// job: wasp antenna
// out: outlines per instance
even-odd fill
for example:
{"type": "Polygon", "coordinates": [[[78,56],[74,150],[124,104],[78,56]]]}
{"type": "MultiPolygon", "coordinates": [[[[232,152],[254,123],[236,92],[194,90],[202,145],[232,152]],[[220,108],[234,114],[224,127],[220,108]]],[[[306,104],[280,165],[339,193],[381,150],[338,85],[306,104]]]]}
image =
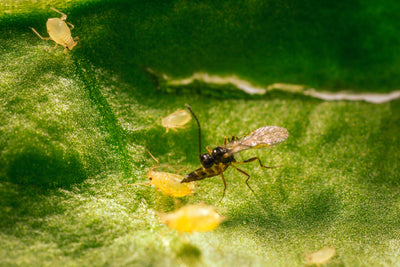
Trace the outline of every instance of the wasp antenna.
{"type": "Polygon", "coordinates": [[[199,156],[201,156],[201,127],[199,121],[191,108],[188,104],[185,104],[185,106],[190,112],[196,121],[198,126],[198,130],[199,146],[199,156]]]}

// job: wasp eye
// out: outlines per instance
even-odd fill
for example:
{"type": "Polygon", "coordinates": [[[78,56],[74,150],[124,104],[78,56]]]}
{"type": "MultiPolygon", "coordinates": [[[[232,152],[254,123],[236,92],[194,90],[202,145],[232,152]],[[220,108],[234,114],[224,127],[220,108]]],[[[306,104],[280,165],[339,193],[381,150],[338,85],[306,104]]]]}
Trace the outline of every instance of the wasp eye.
{"type": "Polygon", "coordinates": [[[214,158],[209,154],[207,153],[200,155],[200,160],[203,167],[208,168],[212,166],[214,162],[214,158]]]}

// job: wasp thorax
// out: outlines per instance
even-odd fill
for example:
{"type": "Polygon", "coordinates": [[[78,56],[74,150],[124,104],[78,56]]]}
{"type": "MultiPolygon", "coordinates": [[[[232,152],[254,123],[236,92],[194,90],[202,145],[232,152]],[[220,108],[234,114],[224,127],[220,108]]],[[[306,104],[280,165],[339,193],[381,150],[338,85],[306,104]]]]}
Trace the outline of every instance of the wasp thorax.
{"type": "Polygon", "coordinates": [[[207,153],[200,155],[200,160],[203,167],[207,168],[211,167],[214,163],[214,159],[213,156],[207,153]]]}
{"type": "Polygon", "coordinates": [[[225,164],[234,161],[233,155],[229,155],[228,151],[226,148],[222,147],[217,147],[213,149],[212,154],[214,161],[223,163],[225,164]]]}
{"type": "Polygon", "coordinates": [[[212,156],[215,158],[219,158],[223,156],[227,151],[227,149],[222,147],[218,147],[214,148],[212,152],[212,156]]]}

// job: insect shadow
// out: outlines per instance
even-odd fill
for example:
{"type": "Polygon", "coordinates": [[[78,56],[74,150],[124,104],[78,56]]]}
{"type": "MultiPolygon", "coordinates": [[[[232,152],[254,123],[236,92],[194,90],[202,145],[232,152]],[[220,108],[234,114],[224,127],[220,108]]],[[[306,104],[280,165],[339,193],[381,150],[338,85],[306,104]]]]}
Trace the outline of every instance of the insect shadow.
{"type": "Polygon", "coordinates": [[[220,175],[224,185],[223,195],[220,201],[224,198],[227,186],[223,172],[230,166],[231,166],[247,177],[245,182],[249,189],[254,193],[248,182],[251,176],[234,165],[247,163],[258,160],[260,166],[264,168],[275,168],[281,166],[265,166],[258,157],[253,157],[241,162],[237,162],[234,157],[234,154],[248,149],[266,147],[279,144],[283,142],[288,138],[289,134],[285,128],[276,126],[266,126],[259,128],[240,138],[233,136],[230,139],[226,137],[222,146],[218,146],[212,150],[207,146],[208,153],[201,154],[201,127],[199,121],[189,105],[185,105],[187,109],[191,112],[196,121],[198,126],[199,148],[199,155],[201,167],[190,173],[185,176],[181,183],[186,183],[220,175]]]}

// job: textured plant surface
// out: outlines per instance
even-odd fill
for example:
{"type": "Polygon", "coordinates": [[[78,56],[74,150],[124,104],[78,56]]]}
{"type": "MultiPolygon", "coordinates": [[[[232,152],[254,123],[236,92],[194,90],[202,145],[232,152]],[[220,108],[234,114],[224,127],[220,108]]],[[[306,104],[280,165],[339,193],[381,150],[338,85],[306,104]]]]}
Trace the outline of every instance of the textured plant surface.
{"type": "Polygon", "coordinates": [[[304,1],[167,1],[65,1],[50,4],[68,15],[68,21],[75,25],[72,35],[80,38],[79,45],[65,55],[60,48],[53,50],[54,43],[40,40],[28,27],[33,27],[46,37],[45,21],[50,17],[58,17],[45,2],[4,1],[0,9],[0,39],[0,266],[35,266],[44,265],[67,266],[186,266],[304,266],[306,254],[327,247],[336,247],[336,254],[328,266],[394,266],[400,262],[400,190],[400,100],[377,105],[361,102],[326,102],[293,93],[275,91],[262,96],[249,96],[233,89],[205,83],[167,90],[148,73],[147,68],[178,78],[200,71],[222,75],[236,75],[262,87],[277,82],[304,84],[333,91],[347,89],[356,91],[383,92],[399,89],[400,38],[398,34],[400,6],[395,0],[379,4],[374,1],[348,1],[342,4],[304,1]],[[246,188],[244,176],[230,168],[225,173],[228,185],[225,198],[219,203],[224,187],[219,177],[199,181],[199,191],[176,204],[172,198],[161,196],[153,187],[124,185],[145,180],[148,168],[157,165],[148,154],[146,148],[162,163],[184,166],[187,172],[199,167],[196,125],[192,119],[188,128],[167,132],[160,125],[161,119],[188,103],[195,111],[203,127],[202,143],[211,147],[222,144],[225,136],[242,135],[265,124],[286,127],[291,134],[286,142],[272,149],[249,150],[238,155],[238,160],[258,156],[268,166],[283,165],[279,168],[263,170],[255,162],[240,166],[251,175],[250,183],[256,194],[246,188]],[[200,203],[214,205],[227,219],[215,231],[181,236],[163,226],[154,211],[171,211],[183,203],[200,203]]]}

